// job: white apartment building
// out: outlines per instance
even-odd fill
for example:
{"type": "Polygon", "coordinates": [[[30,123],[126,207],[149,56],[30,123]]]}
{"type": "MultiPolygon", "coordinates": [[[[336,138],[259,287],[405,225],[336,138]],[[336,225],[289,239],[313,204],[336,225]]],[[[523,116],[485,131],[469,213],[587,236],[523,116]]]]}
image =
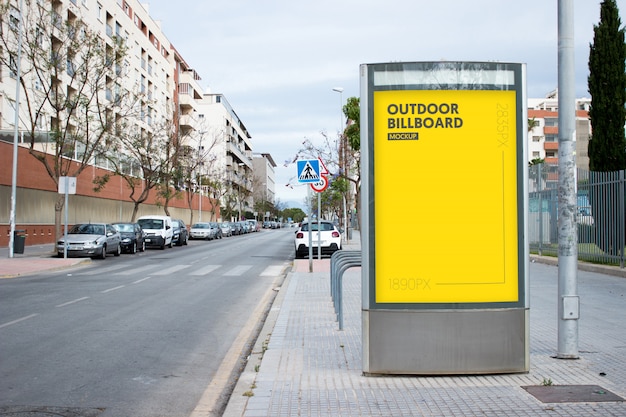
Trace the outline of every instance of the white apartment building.
{"type": "Polygon", "coordinates": [[[254,188],[253,192],[255,201],[264,202],[275,203],[276,194],[275,173],[275,169],[276,165],[271,155],[267,153],[254,153],[253,156],[254,178],[254,188]]]}
{"type": "Polygon", "coordinates": [[[212,178],[218,178],[222,179],[226,199],[236,200],[238,212],[253,211],[253,193],[254,186],[252,144],[250,134],[222,93],[221,94],[205,93],[198,105],[199,128],[201,133],[198,137],[197,149],[204,154],[206,175],[212,178]]]}
{"type": "MultiPolygon", "coordinates": [[[[544,159],[547,164],[558,165],[558,91],[554,90],[544,98],[528,99],[528,119],[535,121],[536,125],[528,134],[529,159],[544,159]]],[[[591,98],[578,98],[576,102],[576,167],[588,169],[589,161],[587,148],[591,134],[591,125],[588,112],[591,104],[591,98]]]]}
{"type": "MultiPolygon", "coordinates": [[[[36,40],[41,50],[51,49],[54,59],[57,48],[61,62],[57,63],[57,70],[44,74],[29,62],[28,46],[24,44],[21,65],[21,74],[32,89],[20,94],[20,131],[28,131],[33,117],[28,114],[25,97],[30,93],[31,100],[40,92],[44,92],[55,86],[69,97],[76,95],[77,99],[83,94],[97,94],[101,109],[106,108],[106,118],[117,123],[122,105],[119,101],[125,92],[130,92],[135,98],[132,109],[125,108],[125,114],[133,113],[132,125],[141,131],[150,131],[157,121],[170,119],[175,104],[177,77],[173,49],[168,40],[161,31],[159,23],[151,19],[146,9],[136,0],[28,0],[23,3],[23,32],[30,30],[40,32],[36,40]],[[87,93],[82,88],[86,83],[78,78],[86,62],[79,56],[85,52],[80,42],[72,44],[72,37],[80,37],[83,32],[69,33],[65,28],[65,23],[83,22],[86,28],[98,34],[105,44],[107,64],[110,70],[104,79],[94,81],[87,93]],[[127,52],[121,61],[115,55],[116,45],[122,40],[127,52]]],[[[3,69],[0,81],[1,94],[0,107],[0,131],[14,131],[16,66],[3,69]]],[[[37,118],[37,130],[45,137],[55,122],[53,112],[49,103],[41,108],[37,118]]],[[[12,18],[3,22],[3,29],[15,24],[20,15],[17,0],[10,13],[12,18]]],[[[76,129],[77,135],[82,134],[78,118],[75,126],[69,125],[66,129],[76,129]]],[[[81,146],[75,146],[73,158],[80,158],[81,146]]],[[[41,150],[50,152],[42,138],[41,150]]],[[[11,53],[11,62],[17,61],[17,57],[11,53]]],[[[38,62],[42,68],[46,63],[38,62]]],[[[105,161],[94,161],[97,165],[105,161]]]]}

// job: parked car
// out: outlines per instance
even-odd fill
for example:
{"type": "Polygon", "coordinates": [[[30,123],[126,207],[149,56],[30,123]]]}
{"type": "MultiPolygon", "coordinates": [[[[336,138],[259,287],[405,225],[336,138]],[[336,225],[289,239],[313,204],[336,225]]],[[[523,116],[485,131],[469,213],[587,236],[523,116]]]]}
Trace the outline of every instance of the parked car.
{"type": "Polygon", "coordinates": [[[58,257],[64,257],[65,248],[67,244],[67,257],[73,257],[88,256],[94,258],[99,258],[104,259],[109,252],[118,257],[121,253],[121,238],[120,234],[112,224],[100,223],[75,224],[61,239],[57,241],[57,253],[58,257]]]}
{"type": "Polygon", "coordinates": [[[267,229],[271,228],[271,222],[269,221],[264,221],[262,227],[265,228],[269,228],[267,229]]]}
{"type": "Polygon", "coordinates": [[[189,239],[209,239],[210,231],[210,226],[209,222],[200,222],[192,224],[189,233],[189,239]]]}
{"type": "Polygon", "coordinates": [[[172,219],[172,225],[173,235],[172,242],[178,246],[188,245],[188,231],[186,225],[183,220],[179,219],[172,219]]]}
{"type": "Polygon", "coordinates": [[[216,222],[209,222],[210,227],[209,240],[216,239],[220,239],[223,237],[222,230],[218,223],[216,222]]]}
{"type": "Polygon", "coordinates": [[[127,252],[133,254],[135,254],[138,250],[142,252],[145,251],[145,233],[138,223],[114,223],[113,226],[119,231],[121,238],[121,246],[122,252],[127,252]]]}
{"type": "Polygon", "coordinates": [[[166,246],[171,248],[173,235],[172,225],[172,221],[169,216],[157,215],[148,215],[140,217],[137,221],[142,228],[146,233],[145,242],[147,246],[156,246],[163,250],[166,246]]]}
{"type": "Polygon", "coordinates": [[[246,221],[250,226],[250,228],[252,232],[256,232],[260,230],[260,223],[256,221],[258,220],[252,219],[246,219],[246,221]]]}
{"type": "Polygon", "coordinates": [[[332,222],[328,221],[321,221],[320,223],[316,222],[310,223],[304,221],[295,233],[295,257],[298,258],[308,256],[309,250],[309,233],[312,233],[311,239],[312,241],[312,251],[316,256],[320,246],[322,255],[331,255],[338,250],[342,250],[341,241],[341,234],[332,222]]]}
{"type": "Polygon", "coordinates": [[[232,229],[229,222],[222,222],[220,223],[219,224],[221,229],[222,235],[222,236],[227,237],[229,237],[233,235],[232,229]]]}
{"type": "Polygon", "coordinates": [[[233,235],[238,235],[243,234],[243,232],[242,225],[238,222],[231,222],[230,224],[232,231],[233,235]]]}
{"type": "Polygon", "coordinates": [[[242,234],[246,234],[250,232],[250,230],[249,223],[248,223],[244,221],[239,221],[241,222],[238,222],[242,229],[242,234]]]}

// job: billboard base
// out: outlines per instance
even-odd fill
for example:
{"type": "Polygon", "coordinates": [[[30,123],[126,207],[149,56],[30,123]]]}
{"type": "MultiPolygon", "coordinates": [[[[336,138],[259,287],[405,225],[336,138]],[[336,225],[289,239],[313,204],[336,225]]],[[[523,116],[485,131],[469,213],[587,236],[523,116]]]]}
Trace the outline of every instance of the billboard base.
{"type": "Polygon", "coordinates": [[[367,375],[387,374],[408,375],[451,375],[474,374],[520,373],[529,371],[529,309],[525,308],[503,309],[429,310],[366,310],[362,311],[363,329],[363,372],[367,375]]]}

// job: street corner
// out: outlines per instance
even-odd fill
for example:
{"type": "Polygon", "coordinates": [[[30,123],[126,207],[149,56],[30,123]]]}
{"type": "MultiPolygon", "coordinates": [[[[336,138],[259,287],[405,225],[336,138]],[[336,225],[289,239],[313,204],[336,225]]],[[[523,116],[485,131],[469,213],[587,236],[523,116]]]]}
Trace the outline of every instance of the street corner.
{"type": "Polygon", "coordinates": [[[0,278],[13,278],[45,271],[53,271],[71,268],[83,264],[87,264],[91,262],[91,258],[71,258],[63,259],[50,256],[36,258],[30,257],[26,258],[10,258],[0,262],[0,278]]]}

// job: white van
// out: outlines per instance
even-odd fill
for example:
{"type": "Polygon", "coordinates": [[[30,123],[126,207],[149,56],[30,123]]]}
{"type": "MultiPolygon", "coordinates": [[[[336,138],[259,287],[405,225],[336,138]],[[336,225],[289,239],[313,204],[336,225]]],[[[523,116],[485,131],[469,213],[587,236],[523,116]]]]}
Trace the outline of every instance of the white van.
{"type": "Polygon", "coordinates": [[[171,217],[162,215],[148,215],[144,216],[141,216],[137,221],[146,234],[145,241],[146,246],[158,247],[164,249],[166,246],[171,248],[172,246],[173,230],[171,217]]]}

